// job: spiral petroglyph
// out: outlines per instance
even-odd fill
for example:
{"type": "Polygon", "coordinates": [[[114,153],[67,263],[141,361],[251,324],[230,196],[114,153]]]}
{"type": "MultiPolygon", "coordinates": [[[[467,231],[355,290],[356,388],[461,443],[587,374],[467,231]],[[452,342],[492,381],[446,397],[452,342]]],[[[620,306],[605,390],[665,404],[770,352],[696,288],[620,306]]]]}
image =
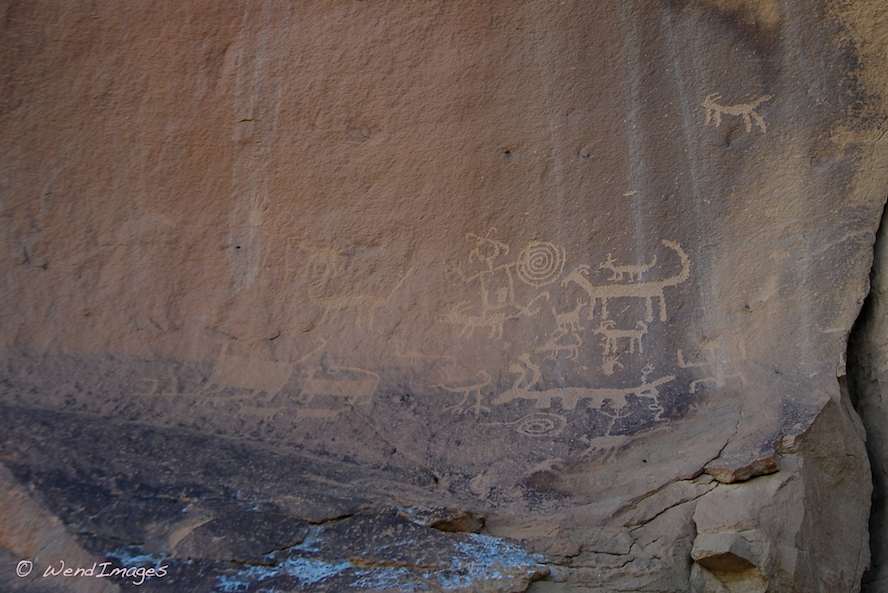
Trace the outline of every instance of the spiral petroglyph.
{"type": "Polygon", "coordinates": [[[565,250],[549,242],[535,241],[528,244],[522,251],[516,264],[516,271],[519,278],[529,286],[540,287],[554,282],[562,273],[565,265],[565,250]]]}

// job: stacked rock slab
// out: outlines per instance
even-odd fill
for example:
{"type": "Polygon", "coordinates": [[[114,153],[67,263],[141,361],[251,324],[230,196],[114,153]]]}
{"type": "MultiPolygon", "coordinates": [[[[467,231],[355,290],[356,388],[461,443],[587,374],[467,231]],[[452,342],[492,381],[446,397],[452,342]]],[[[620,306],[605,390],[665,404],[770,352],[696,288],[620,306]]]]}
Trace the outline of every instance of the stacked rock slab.
{"type": "MultiPolygon", "coordinates": [[[[0,2],[0,235],[3,300],[0,309],[0,496],[13,511],[0,514],[0,589],[22,591],[246,591],[819,592],[858,591],[870,558],[870,452],[880,472],[878,362],[883,354],[872,312],[856,325],[868,373],[846,382],[846,343],[865,298],[888,180],[886,10],[877,0],[686,0],[670,2],[232,2],[74,3],[0,2]],[[41,569],[58,561],[167,567],[146,582],[15,575],[23,558],[41,569]]],[[[877,582],[882,553],[876,551],[867,582],[877,582]]]]}

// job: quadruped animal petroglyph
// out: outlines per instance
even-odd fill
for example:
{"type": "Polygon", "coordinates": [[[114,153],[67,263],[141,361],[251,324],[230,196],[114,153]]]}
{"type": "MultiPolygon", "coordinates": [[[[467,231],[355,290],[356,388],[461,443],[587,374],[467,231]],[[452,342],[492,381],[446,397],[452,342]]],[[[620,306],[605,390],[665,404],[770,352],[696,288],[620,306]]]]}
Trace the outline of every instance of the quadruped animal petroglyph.
{"type": "Polygon", "coordinates": [[[462,395],[462,399],[456,404],[445,409],[457,414],[461,414],[472,410],[477,417],[483,411],[490,411],[489,407],[483,405],[483,397],[482,390],[490,385],[492,381],[491,375],[486,371],[481,371],[478,376],[480,381],[466,385],[456,386],[449,386],[441,384],[435,385],[439,388],[449,392],[462,395]],[[474,398],[474,403],[469,405],[468,401],[470,398],[474,398]]]}
{"type": "Polygon", "coordinates": [[[600,335],[603,341],[604,357],[612,356],[617,353],[619,342],[623,340],[628,342],[629,352],[631,354],[644,352],[642,340],[648,331],[648,326],[646,322],[642,321],[637,321],[635,327],[631,329],[625,329],[617,328],[615,322],[609,319],[603,319],[593,333],[600,335]]]}
{"type": "Polygon", "coordinates": [[[391,302],[394,296],[413,272],[413,267],[409,268],[399,276],[398,280],[387,289],[375,294],[353,292],[349,282],[347,266],[348,258],[343,251],[330,247],[310,247],[300,246],[300,250],[308,253],[306,270],[308,281],[308,295],[312,302],[321,307],[322,313],[318,323],[323,324],[327,322],[338,312],[352,312],[355,316],[356,326],[370,330],[374,328],[375,318],[378,310],[391,302]]]}
{"type": "Polygon", "coordinates": [[[544,409],[552,407],[552,402],[556,399],[560,400],[562,407],[569,410],[574,410],[580,401],[588,401],[593,408],[604,407],[608,402],[616,409],[620,409],[628,405],[628,396],[658,398],[659,394],[658,387],[674,380],[675,375],[666,375],[654,381],[648,381],[646,377],[637,385],[625,388],[615,388],[560,387],[540,390],[521,388],[512,388],[496,396],[493,401],[494,405],[507,404],[520,399],[534,401],[536,408],[544,409]]]}
{"type": "Polygon", "coordinates": [[[772,95],[764,95],[745,103],[726,105],[719,102],[722,97],[717,93],[713,93],[706,96],[701,104],[705,111],[705,125],[713,124],[715,128],[720,126],[722,114],[727,115],[742,117],[747,133],[751,132],[753,121],[764,134],[767,130],[766,122],[763,117],[756,111],[760,105],[772,99],[772,95]]]}
{"type": "Polygon", "coordinates": [[[626,276],[630,282],[635,281],[641,281],[644,274],[652,269],[656,264],[657,258],[655,253],[650,262],[641,264],[617,264],[611,253],[608,253],[606,260],[599,265],[599,269],[611,271],[610,281],[622,282],[626,276]]]}
{"type": "MultiPolygon", "coordinates": [[[[700,350],[704,355],[703,359],[695,361],[687,361],[682,349],[678,349],[676,356],[676,363],[678,367],[684,369],[699,368],[708,370],[711,374],[691,381],[689,385],[689,390],[691,394],[697,393],[698,389],[707,384],[720,388],[725,387],[729,380],[735,380],[741,385],[745,384],[745,379],[742,373],[736,372],[729,372],[729,362],[722,354],[724,349],[720,340],[713,340],[703,345],[700,350]]],[[[745,358],[745,345],[740,340],[738,350],[740,359],[745,358]]]]}
{"type": "Polygon", "coordinates": [[[600,308],[601,319],[609,319],[608,304],[609,300],[620,298],[639,298],[645,300],[645,323],[654,321],[653,302],[658,300],[659,308],[659,319],[664,322],[669,318],[664,293],[665,288],[678,286],[690,278],[690,258],[678,242],[665,240],[661,244],[676,253],[679,258],[681,266],[679,273],[664,279],[640,282],[605,284],[595,284],[590,280],[591,268],[587,265],[578,266],[568,274],[562,282],[562,287],[574,283],[587,294],[590,300],[588,319],[594,319],[596,309],[600,308]]]}
{"type": "MultiPolygon", "coordinates": [[[[539,308],[533,308],[534,300],[525,306],[516,306],[511,310],[488,310],[472,311],[472,304],[467,301],[462,301],[452,306],[441,319],[448,323],[461,326],[458,336],[471,337],[476,329],[487,329],[489,339],[503,339],[504,325],[506,321],[523,317],[533,317],[539,313],[539,308]]],[[[548,299],[548,293],[542,293],[537,299],[548,299]]]]}

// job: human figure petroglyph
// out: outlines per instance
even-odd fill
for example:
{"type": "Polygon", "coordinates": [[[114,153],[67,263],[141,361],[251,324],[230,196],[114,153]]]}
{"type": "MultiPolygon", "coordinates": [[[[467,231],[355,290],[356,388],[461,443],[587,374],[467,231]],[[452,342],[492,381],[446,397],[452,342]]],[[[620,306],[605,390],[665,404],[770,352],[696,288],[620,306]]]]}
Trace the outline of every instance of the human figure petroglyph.
{"type": "Polygon", "coordinates": [[[496,405],[506,404],[519,399],[531,400],[535,402],[535,407],[541,409],[551,407],[553,399],[560,399],[563,408],[574,410],[579,401],[590,401],[595,408],[603,406],[610,401],[617,410],[627,406],[629,396],[659,398],[658,387],[674,380],[676,376],[668,375],[654,381],[648,381],[645,377],[638,386],[623,388],[594,388],[574,387],[554,388],[543,390],[532,390],[524,388],[516,389],[512,388],[498,395],[492,402],[496,405]]]}
{"type": "Polygon", "coordinates": [[[657,257],[655,253],[650,262],[646,263],[632,265],[626,264],[618,265],[611,253],[608,253],[606,260],[599,265],[599,269],[611,271],[610,281],[618,282],[622,282],[626,275],[629,282],[641,281],[644,274],[653,268],[656,265],[657,257]]]}
{"type": "Polygon", "coordinates": [[[562,282],[562,287],[572,282],[586,292],[590,300],[589,306],[588,319],[594,319],[596,306],[600,305],[602,319],[609,319],[608,308],[608,300],[627,297],[636,298],[641,298],[645,300],[645,322],[649,323],[653,321],[653,303],[656,299],[659,304],[659,317],[661,321],[666,321],[668,317],[664,293],[665,288],[676,286],[686,281],[690,275],[690,259],[678,242],[663,240],[662,244],[677,254],[681,263],[681,269],[679,273],[665,279],[654,281],[601,285],[593,284],[587,277],[591,272],[591,267],[584,265],[580,265],[567,275],[562,282]]]}
{"type": "Polygon", "coordinates": [[[452,393],[456,393],[463,396],[461,400],[455,405],[446,407],[445,410],[458,414],[464,413],[470,410],[474,411],[475,416],[479,416],[482,411],[489,411],[490,408],[482,404],[483,397],[482,390],[491,384],[492,378],[487,371],[480,371],[478,376],[480,381],[472,384],[460,386],[449,386],[441,384],[435,385],[439,388],[452,393]],[[467,404],[468,399],[474,397],[474,404],[467,404]]]}
{"type": "Polygon", "coordinates": [[[765,119],[755,110],[762,104],[772,99],[772,95],[763,95],[749,102],[730,105],[718,103],[722,96],[716,92],[705,97],[702,103],[705,113],[705,126],[713,123],[715,128],[720,126],[722,114],[742,117],[747,134],[752,131],[752,122],[756,123],[764,134],[767,130],[765,119]]]}
{"type": "Polygon", "coordinates": [[[495,264],[496,260],[509,254],[510,248],[507,244],[492,238],[496,231],[496,227],[492,227],[483,236],[472,233],[466,233],[466,239],[474,242],[474,246],[469,252],[467,260],[469,264],[476,263],[481,265],[482,269],[468,276],[459,263],[449,269],[467,284],[482,278],[484,274],[489,274],[498,268],[495,264]]]}
{"type": "Polygon", "coordinates": [[[517,261],[497,262],[510,253],[510,246],[492,237],[497,229],[491,228],[484,236],[468,233],[465,237],[475,243],[468,256],[468,264],[478,263],[482,269],[468,275],[461,265],[457,264],[450,269],[465,285],[478,281],[480,288],[480,304],[482,313],[514,308],[526,310],[540,295],[535,296],[529,304],[522,306],[516,300],[515,277],[526,284],[536,288],[552,283],[562,274],[565,261],[565,253],[563,249],[549,242],[535,241],[528,244],[518,257],[517,261]]]}
{"type": "Polygon", "coordinates": [[[467,233],[466,238],[475,241],[475,245],[469,254],[468,259],[469,263],[476,262],[484,263],[487,270],[493,270],[493,262],[499,257],[509,255],[510,247],[506,244],[491,237],[496,233],[496,227],[491,227],[484,236],[480,236],[473,233],[467,233]]]}
{"type": "Polygon", "coordinates": [[[624,329],[616,328],[613,320],[605,319],[600,322],[599,327],[592,332],[598,335],[601,335],[603,339],[604,351],[603,353],[605,357],[614,355],[617,352],[620,340],[628,340],[629,354],[640,353],[644,353],[642,341],[648,330],[648,325],[643,321],[637,321],[634,329],[624,329]]]}

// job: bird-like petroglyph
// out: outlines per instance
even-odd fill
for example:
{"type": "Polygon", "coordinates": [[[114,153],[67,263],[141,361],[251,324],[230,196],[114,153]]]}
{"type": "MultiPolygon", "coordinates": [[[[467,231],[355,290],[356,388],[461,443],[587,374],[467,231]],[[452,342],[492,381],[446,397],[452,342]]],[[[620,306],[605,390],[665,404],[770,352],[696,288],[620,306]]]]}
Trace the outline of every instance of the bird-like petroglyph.
{"type": "Polygon", "coordinates": [[[654,300],[659,302],[659,317],[661,321],[665,321],[669,318],[663,289],[676,286],[686,281],[690,274],[690,259],[678,242],[663,240],[662,244],[677,254],[681,264],[681,270],[677,274],[661,280],[628,283],[610,284],[593,284],[589,279],[591,268],[586,265],[580,265],[568,274],[562,282],[563,287],[573,282],[588,295],[590,301],[588,318],[593,320],[596,309],[600,308],[601,319],[609,319],[608,306],[609,300],[620,298],[637,298],[644,299],[646,315],[645,322],[650,323],[654,320],[653,307],[654,300]]]}
{"type": "Polygon", "coordinates": [[[705,125],[720,126],[722,114],[727,115],[742,117],[747,133],[751,132],[753,121],[765,134],[767,127],[764,118],[756,111],[760,105],[772,99],[772,95],[763,95],[749,102],[727,105],[720,103],[721,95],[717,93],[706,95],[702,103],[705,113],[705,125]]]}

